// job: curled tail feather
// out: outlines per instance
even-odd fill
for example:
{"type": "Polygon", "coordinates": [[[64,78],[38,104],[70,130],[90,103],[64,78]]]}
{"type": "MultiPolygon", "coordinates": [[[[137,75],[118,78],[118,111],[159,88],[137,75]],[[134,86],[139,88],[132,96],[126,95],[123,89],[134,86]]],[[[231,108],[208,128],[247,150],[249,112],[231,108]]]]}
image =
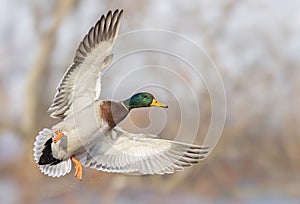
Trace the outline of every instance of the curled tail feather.
{"type": "Polygon", "coordinates": [[[34,158],[35,162],[39,165],[41,172],[49,176],[54,177],[59,177],[64,175],[70,172],[71,170],[71,161],[70,159],[66,160],[65,161],[54,158],[52,154],[52,150],[51,146],[52,142],[52,138],[54,134],[54,130],[46,129],[46,128],[41,131],[40,131],[38,136],[36,137],[36,141],[35,141],[33,150],[34,152],[34,158]]]}

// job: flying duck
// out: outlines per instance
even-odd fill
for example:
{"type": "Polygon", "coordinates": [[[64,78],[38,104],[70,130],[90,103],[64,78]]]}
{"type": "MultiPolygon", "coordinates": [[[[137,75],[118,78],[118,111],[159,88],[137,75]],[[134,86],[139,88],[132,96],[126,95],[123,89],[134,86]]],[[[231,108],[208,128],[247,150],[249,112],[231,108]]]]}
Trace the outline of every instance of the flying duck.
{"type": "Polygon", "coordinates": [[[129,114],[132,109],[147,107],[155,107],[168,108],[165,104],[158,102],[151,93],[143,92],[137,93],[125,100],[120,102],[100,99],[101,87],[101,74],[111,62],[113,57],[112,50],[118,34],[124,10],[115,10],[114,12],[110,11],[105,15],[101,16],[100,20],[89,31],[80,43],[71,66],[67,70],[60,82],[52,104],[49,109],[53,118],[61,120],[50,129],[46,128],[39,132],[34,143],[34,159],[42,173],[52,177],[64,176],[71,171],[72,162],[75,166],[75,177],[81,181],[83,174],[83,167],[88,167],[108,172],[144,175],[149,174],[168,174],[192,165],[203,159],[208,152],[208,147],[201,146],[162,139],[155,135],[141,133],[135,134],[127,132],[117,126],[129,114]]]}

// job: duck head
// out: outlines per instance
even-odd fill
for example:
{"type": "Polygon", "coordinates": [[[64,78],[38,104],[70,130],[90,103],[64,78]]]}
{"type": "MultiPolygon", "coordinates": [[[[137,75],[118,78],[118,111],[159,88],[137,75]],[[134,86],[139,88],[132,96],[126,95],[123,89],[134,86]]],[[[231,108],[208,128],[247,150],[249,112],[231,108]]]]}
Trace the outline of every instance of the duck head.
{"type": "Polygon", "coordinates": [[[151,107],[157,107],[168,108],[168,106],[157,101],[153,95],[149,93],[145,92],[141,92],[134,95],[128,99],[124,101],[123,100],[123,104],[128,108],[126,109],[130,110],[134,108],[151,107]]]}

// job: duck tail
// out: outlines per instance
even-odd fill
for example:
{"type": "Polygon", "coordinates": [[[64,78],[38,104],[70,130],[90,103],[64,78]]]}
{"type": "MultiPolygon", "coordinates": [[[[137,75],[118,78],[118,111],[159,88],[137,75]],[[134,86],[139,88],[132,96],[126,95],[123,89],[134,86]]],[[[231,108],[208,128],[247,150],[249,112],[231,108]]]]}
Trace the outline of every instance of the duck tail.
{"type": "Polygon", "coordinates": [[[53,135],[55,135],[53,130],[47,129],[46,128],[41,131],[40,131],[38,136],[36,137],[36,141],[35,141],[33,150],[34,152],[34,158],[35,162],[39,165],[41,172],[49,176],[55,177],[59,177],[64,175],[70,172],[71,170],[71,161],[70,159],[66,160],[65,161],[54,158],[52,152],[52,139],[53,135]]]}

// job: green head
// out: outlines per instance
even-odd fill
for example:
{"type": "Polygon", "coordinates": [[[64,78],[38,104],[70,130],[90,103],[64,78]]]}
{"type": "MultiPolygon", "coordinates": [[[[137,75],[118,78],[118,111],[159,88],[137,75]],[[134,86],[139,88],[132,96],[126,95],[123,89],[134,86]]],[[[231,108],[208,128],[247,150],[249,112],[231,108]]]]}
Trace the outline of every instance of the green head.
{"type": "Polygon", "coordinates": [[[124,105],[130,110],[134,108],[150,107],[154,107],[152,106],[167,108],[168,106],[157,101],[152,94],[145,92],[141,92],[134,95],[130,98],[124,101],[123,102],[124,105]]]}

